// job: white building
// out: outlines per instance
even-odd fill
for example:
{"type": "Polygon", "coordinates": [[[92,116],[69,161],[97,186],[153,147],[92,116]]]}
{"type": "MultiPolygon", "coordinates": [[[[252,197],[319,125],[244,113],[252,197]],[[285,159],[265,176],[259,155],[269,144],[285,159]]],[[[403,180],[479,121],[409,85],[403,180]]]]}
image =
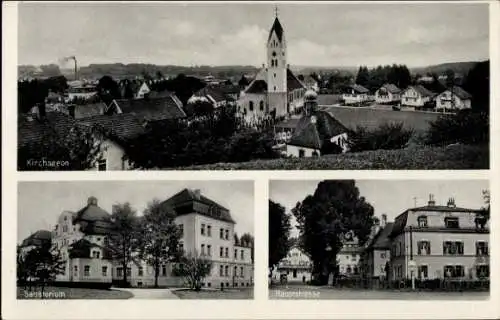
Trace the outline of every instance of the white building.
{"type": "Polygon", "coordinates": [[[364,103],[368,101],[369,101],[369,90],[361,85],[355,84],[354,85],[350,85],[344,93],[343,92],[342,98],[344,102],[344,104],[349,105],[363,104],[364,103]]]}
{"type": "Polygon", "coordinates": [[[343,243],[343,247],[337,255],[337,263],[339,274],[346,277],[359,276],[360,274],[360,263],[361,253],[358,240],[354,236],[352,232],[348,232],[345,236],[343,243]]]}
{"type": "Polygon", "coordinates": [[[399,103],[401,100],[401,91],[398,87],[393,84],[385,84],[375,92],[375,102],[379,104],[388,104],[399,103]]]}
{"type": "Polygon", "coordinates": [[[467,109],[471,109],[471,100],[472,96],[462,88],[457,86],[452,87],[454,88],[450,88],[438,95],[437,95],[435,99],[436,103],[436,111],[455,111],[467,109]]]}
{"type": "Polygon", "coordinates": [[[416,86],[411,86],[404,90],[401,97],[401,104],[407,108],[412,109],[416,109],[421,108],[425,106],[430,103],[436,94],[428,90],[421,85],[414,85],[416,86]]]}
{"type": "Polygon", "coordinates": [[[287,283],[308,283],[312,278],[312,263],[308,255],[301,250],[297,246],[293,246],[289,251],[286,257],[281,260],[273,272],[273,282],[278,282],[282,277],[286,277],[287,283]]]}

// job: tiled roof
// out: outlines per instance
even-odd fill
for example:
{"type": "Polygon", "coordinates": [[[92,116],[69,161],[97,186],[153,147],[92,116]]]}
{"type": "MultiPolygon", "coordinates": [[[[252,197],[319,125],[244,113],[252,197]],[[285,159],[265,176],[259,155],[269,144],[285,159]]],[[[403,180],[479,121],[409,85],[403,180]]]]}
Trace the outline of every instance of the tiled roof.
{"type": "Polygon", "coordinates": [[[111,215],[107,212],[98,206],[93,204],[89,204],[77,212],[73,220],[73,224],[80,224],[81,231],[85,234],[107,234],[112,230],[111,215]]]}
{"type": "Polygon", "coordinates": [[[145,132],[142,121],[134,114],[124,113],[122,114],[104,115],[96,116],[79,120],[78,123],[83,125],[90,126],[95,124],[100,126],[106,130],[110,138],[114,138],[119,140],[123,142],[136,137],[141,134],[145,132]]]}
{"type": "Polygon", "coordinates": [[[59,112],[47,112],[44,120],[34,119],[29,122],[27,116],[19,115],[18,120],[18,147],[25,147],[42,141],[47,134],[52,133],[61,136],[67,135],[69,131],[76,123],[74,119],[63,113],[59,112]]]}
{"type": "Polygon", "coordinates": [[[105,103],[101,102],[97,103],[81,105],[75,105],[75,119],[80,119],[94,116],[103,114],[107,107],[105,103]]]}
{"type": "MultiPolygon", "coordinates": [[[[245,88],[245,93],[262,94],[267,92],[267,81],[260,79],[254,79],[246,89],[245,88]]],[[[304,85],[293,73],[290,69],[287,69],[287,91],[290,92],[297,89],[305,89],[304,85]]]]}
{"type": "Polygon", "coordinates": [[[369,91],[368,89],[358,84],[352,84],[354,85],[350,85],[349,87],[358,93],[368,93],[369,91]]]}
{"type": "Polygon", "coordinates": [[[293,73],[290,69],[287,69],[287,91],[290,92],[297,89],[304,89],[305,87],[300,81],[293,73]]]}
{"type": "Polygon", "coordinates": [[[272,26],[269,33],[268,40],[268,41],[270,40],[274,30],[274,33],[275,31],[278,38],[279,41],[282,41],[284,32],[284,30],[278,18],[279,17],[276,17],[272,26]]]}
{"type": "Polygon", "coordinates": [[[300,118],[291,118],[286,120],[285,120],[277,124],[276,123],[276,128],[295,129],[297,126],[300,120],[300,118]]]}
{"type": "Polygon", "coordinates": [[[391,241],[389,237],[390,234],[392,230],[394,223],[387,223],[385,227],[381,229],[378,233],[370,246],[370,248],[379,249],[390,249],[391,241]]]}
{"type": "Polygon", "coordinates": [[[221,102],[226,101],[229,99],[228,98],[224,92],[219,88],[218,87],[206,86],[200,90],[195,93],[194,92],[194,96],[201,97],[210,97],[216,102],[221,102]]]}
{"type": "Polygon", "coordinates": [[[401,92],[401,88],[400,90],[396,85],[388,83],[389,84],[385,84],[381,87],[384,88],[389,92],[392,93],[399,93],[401,92]]]}
{"type": "Polygon", "coordinates": [[[289,143],[291,145],[317,149],[321,149],[325,140],[329,139],[333,137],[347,132],[348,131],[345,126],[328,113],[323,111],[319,111],[314,113],[316,120],[315,124],[312,121],[312,116],[304,116],[300,119],[289,143]]]}
{"type": "Polygon", "coordinates": [[[408,88],[412,88],[418,93],[424,97],[432,97],[436,95],[437,94],[425,88],[424,86],[420,85],[415,85],[408,88]]]}
{"type": "Polygon", "coordinates": [[[459,86],[454,86],[453,88],[449,88],[450,91],[461,99],[464,100],[471,99],[472,97],[473,96],[459,86]]]}
{"type": "Polygon", "coordinates": [[[234,221],[230,215],[229,210],[222,206],[216,202],[200,194],[199,199],[193,190],[188,189],[184,189],[163,202],[162,205],[167,205],[175,210],[178,215],[195,212],[209,216],[215,219],[234,223],[234,221]],[[212,209],[214,207],[220,209],[206,212],[198,211],[193,204],[195,202],[203,203],[212,209]],[[191,209],[187,212],[178,209],[181,207],[188,205],[187,206],[191,209]]]}
{"type": "Polygon", "coordinates": [[[45,243],[50,243],[52,238],[52,234],[50,231],[46,230],[39,230],[29,236],[25,239],[23,241],[21,245],[23,247],[32,245],[37,246],[41,245],[45,243]]]}
{"type": "Polygon", "coordinates": [[[245,93],[258,94],[267,92],[267,82],[264,80],[256,80],[252,81],[245,91],[245,93]]]}
{"type": "Polygon", "coordinates": [[[71,244],[69,251],[69,256],[71,259],[76,258],[91,258],[91,249],[96,247],[103,250],[103,255],[102,259],[112,259],[112,255],[110,250],[97,244],[91,242],[85,239],[81,239],[71,244]]]}
{"type": "Polygon", "coordinates": [[[175,99],[172,95],[166,97],[158,98],[133,99],[129,100],[124,99],[116,100],[116,102],[123,113],[132,113],[139,117],[149,120],[160,119],[174,119],[187,117],[182,109],[182,105],[178,105],[179,101],[175,99]]]}

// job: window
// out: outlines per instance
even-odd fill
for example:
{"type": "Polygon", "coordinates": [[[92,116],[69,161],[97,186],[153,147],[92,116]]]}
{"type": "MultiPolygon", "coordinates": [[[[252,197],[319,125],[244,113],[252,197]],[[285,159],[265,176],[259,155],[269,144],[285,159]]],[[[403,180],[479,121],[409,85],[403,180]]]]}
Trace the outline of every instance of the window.
{"type": "Polygon", "coordinates": [[[211,237],[211,226],[209,225],[207,225],[207,236],[210,237],[211,237]]]}
{"type": "Polygon", "coordinates": [[[386,253],[380,253],[380,258],[382,259],[386,259],[386,253]]]}
{"type": "Polygon", "coordinates": [[[222,247],[220,247],[220,257],[223,257],[223,252],[224,248],[222,247]]]}
{"type": "Polygon", "coordinates": [[[241,250],[240,255],[241,260],[244,260],[244,250],[241,250]]]}
{"type": "Polygon", "coordinates": [[[464,247],[463,246],[463,242],[455,241],[446,241],[444,242],[443,243],[443,255],[463,255],[463,251],[464,247]]]}
{"type": "Polygon", "coordinates": [[[274,73],[274,78],[276,78],[276,73],[274,73]]]}
{"type": "Polygon", "coordinates": [[[224,268],[221,264],[219,271],[221,272],[219,272],[220,274],[218,275],[223,276],[224,274],[224,268]]]}
{"type": "Polygon", "coordinates": [[[97,170],[100,171],[106,171],[107,169],[107,163],[106,159],[100,159],[102,160],[98,160],[97,165],[97,170]]]}
{"type": "Polygon", "coordinates": [[[89,265],[85,265],[84,268],[84,276],[90,276],[90,267],[89,265]]]}
{"type": "Polygon", "coordinates": [[[237,254],[238,250],[236,249],[234,249],[234,257],[235,261],[237,258],[237,254]]]}
{"type": "Polygon", "coordinates": [[[205,255],[205,244],[201,244],[201,255],[205,255]]]}
{"type": "Polygon", "coordinates": [[[448,217],[444,219],[446,228],[458,229],[459,227],[459,219],[456,217],[448,217]]]}
{"type": "Polygon", "coordinates": [[[299,149],[299,158],[303,158],[305,155],[305,150],[303,149],[299,149]]]}
{"type": "Polygon", "coordinates": [[[276,91],[276,86],[274,86],[274,91],[276,91]]]}
{"type": "Polygon", "coordinates": [[[93,251],[92,252],[92,258],[94,258],[99,259],[100,257],[100,251],[95,250],[93,251]]]}
{"type": "Polygon", "coordinates": [[[138,269],[138,276],[143,276],[144,272],[143,268],[141,265],[138,269]]]}
{"type": "Polygon", "coordinates": [[[427,227],[427,216],[419,216],[417,219],[418,227],[427,227]]]}
{"type": "Polygon", "coordinates": [[[225,257],[228,258],[229,257],[229,253],[228,249],[230,249],[226,247],[225,250],[225,257]]]}
{"type": "Polygon", "coordinates": [[[68,226],[67,225],[63,225],[63,232],[67,232],[68,230],[68,226]]]}
{"type": "Polygon", "coordinates": [[[420,266],[418,266],[418,273],[417,275],[418,279],[427,279],[428,277],[428,266],[424,265],[420,266]]]}
{"type": "Polygon", "coordinates": [[[220,228],[220,239],[224,239],[224,229],[220,228]]]}
{"type": "Polygon", "coordinates": [[[226,265],[225,268],[225,275],[226,277],[229,276],[229,266],[226,265]]]}
{"type": "Polygon", "coordinates": [[[178,226],[180,235],[180,237],[183,237],[184,233],[183,224],[179,224],[178,226]]]}
{"type": "Polygon", "coordinates": [[[477,266],[476,267],[476,274],[477,278],[483,279],[485,278],[489,278],[489,272],[490,274],[489,265],[479,265],[477,266]]]}
{"type": "Polygon", "coordinates": [[[127,276],[130,277],[131,275],[131,268],[129,267],[127,267],[127,276]]]}
{"type": "Polygon", "coordinates": [[[229,230],[225,230],[225,240],[229,240],[229,230]]]}
{"type": "Polygon", "coordinates": [[[211,245],[207,245],[207,255],[210,256],[211,256],[211,245]]]}
{"type": "Polygon", "coordinates": [[[357,257],[355,254],[351,254],[353,255],[351,257],[352,261],[356,261],[357,257]]]}
{"type": "Polygon", "coordinates": [[[98,236],[97,241],[100,242],[101,240],[100,236],[99,238],[98,236]]]}
{"type": "Polygon", "coordinates": [[[488,243],[484,241],[478,241],[480,242],[476,242],[476,256],[487,256],[489,255],[488,248],[488,243]]]}
{"type": "Polygon", "coordinates": [[[243,277],[244,277],[244,267],[240,267],[240,276],[243,277]]]}
{"type": "Polygon", "coordinates": [[[205,235],[205,224],[201,224],[201,235],[205,235]]]}
{"type": "Polygon", "coordinates": [[[179,244],[179,251],[182,252],[184,251],[183,243],[181,241],[179,244]]]}
{"type": "Polygon", "coordinates": [[[161,272],[162,276],[166,276],[167,274],[167,269],[165,265],[162,265],[161,270],[161,272]]]}
{"type": "Polygon", "coordinates": [[[117,277],[123,277],[123,268],[121,267],[117,267],[116,271],[117,273],[117,277]]]}
{"type": "Polygon", "coordinates": [[[352,270],[350,265],[347,265],[346,272],[346,273],[350,274],[352,271],[352,270]]]}
{"type": "Polygon", "coordinates": [[[448,265],[444,267],[444,274],[445,278],[457,278],[464,277],[465,275],[464,271],[464,267],[460,265],[453,266],[449,265],[448,265]]]}
{"type": "Polygon", "coordinates": [[[260,107],[259,105],[260,111],[264,111],[264,101],[261,100],[260,103],[260,107]]]}
{"type": "Polygon", "coordinates": [[[102,266],[102,276],[107,276],[107,268],[109,267],[105,266],[102,266]]]}
{"type": "Polygon", "coordinates": [[[250,101],[249,104],[249,111],[253,111],[254,107],[254,105],[253,101],[250,101]]]}
{"type": "Polygon", "coordinates": [[[419,255],[430,255],[431,253],[431,245],[429,241],[418,241],[417,244],[418,248],[417,253],[419,255]]]}

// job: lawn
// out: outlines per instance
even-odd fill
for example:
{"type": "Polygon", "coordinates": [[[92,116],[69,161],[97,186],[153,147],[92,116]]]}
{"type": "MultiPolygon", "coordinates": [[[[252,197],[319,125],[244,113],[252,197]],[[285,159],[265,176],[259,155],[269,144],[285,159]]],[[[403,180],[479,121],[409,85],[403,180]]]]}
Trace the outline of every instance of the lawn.
{"type": "Polygon", "coordinates": [[[426,132],[429,128],[429,122],[435,121],[439,116],[439,114],[435,113],[387,110],[366,108],[346,107],[329,107],[323,109],[327,111],[345,126],[351,129],[356,129],[357,126],[365,127],[370,130],[378,128],[382,123],[403,123],[406,128],[412,128],[417,132],[426,132]]]}
{"type": "Polygon", "coordinates": [[[254,293],[253,287],[246,289],[227,289],[223,291],[219,290],[211,289],[213,290],[203,289],[198,292],[185,289],[175,290],[172,292],[181,299],[243,299],[253,299],[254,293]]]}
{"type": "MultiPolygon", "coordinates": [[[[79,288],[57,287],[46,287],[44,290],[44,295],[45,299],[128,299],[134,297],[130,292],[114,290],[96,289],[79,288]]],[[[34,288],[30,291],[21,287],[17,287],[17,299],[41,299],[41,288],[34,288]]]]}
{"type": "Polygon", "coordinates": [[[402,170],[419,169],[417,170],[442,169],[489,169],[489,146],[479,146],[457,145],[456,146],[440,147],[416,146],[398,150],[381,150],[329,155],[313,158],[295,158],[264,160],[260,160],[238,163],[224,163],[176,168],[184,170],[367,170],[371,169],[402,170]]]}

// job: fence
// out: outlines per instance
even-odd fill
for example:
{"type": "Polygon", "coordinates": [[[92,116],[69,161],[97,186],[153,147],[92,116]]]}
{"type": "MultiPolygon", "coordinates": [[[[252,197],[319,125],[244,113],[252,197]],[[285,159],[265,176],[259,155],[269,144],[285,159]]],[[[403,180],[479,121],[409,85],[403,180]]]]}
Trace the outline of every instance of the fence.
{"type": "MultiPolygon", "coordinates": [[[[488,291],[490,288],[490,280],[488,279],[481,280],[441,279],[429,279],[425,280],[415,279],[415,289],[422,291],[428,290],[451,291],[488,291]]],[[[340,288],[365,289],[398,289],[402,290],[407,289],[412,289],[412,283],[411,279],[398,280],[394,281],[388,281],[375,278],[371,279],[356,278],[354,279],[336,279],[333,286],[340,288]]]]}

